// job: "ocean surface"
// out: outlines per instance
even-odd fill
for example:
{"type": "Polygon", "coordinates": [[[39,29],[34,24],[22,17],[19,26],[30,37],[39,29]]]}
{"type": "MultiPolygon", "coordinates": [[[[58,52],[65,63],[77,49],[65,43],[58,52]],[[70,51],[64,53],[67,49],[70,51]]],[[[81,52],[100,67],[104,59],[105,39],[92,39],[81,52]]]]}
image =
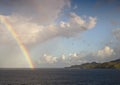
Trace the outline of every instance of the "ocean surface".
{"type": "Polygon", "coordinates": [[[108,69],[91,69],[87,70],[75,69],[37,69],[33,70],[27,69],[0,69],[0,85],[120,85],[120,70],[110,69],[112,70],[108,69]]]}

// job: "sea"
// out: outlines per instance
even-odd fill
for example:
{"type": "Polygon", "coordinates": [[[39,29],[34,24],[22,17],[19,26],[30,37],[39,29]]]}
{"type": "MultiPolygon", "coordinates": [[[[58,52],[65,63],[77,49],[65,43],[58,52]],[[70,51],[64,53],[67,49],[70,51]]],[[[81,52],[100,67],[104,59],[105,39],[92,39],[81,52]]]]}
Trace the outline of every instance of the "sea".
{"type": "Polygon", "coordinates": [[[120,70],[110,69],[33,69],[35,70],[27,69],[0,69],[0,85],[120,85],[120,70]]]}

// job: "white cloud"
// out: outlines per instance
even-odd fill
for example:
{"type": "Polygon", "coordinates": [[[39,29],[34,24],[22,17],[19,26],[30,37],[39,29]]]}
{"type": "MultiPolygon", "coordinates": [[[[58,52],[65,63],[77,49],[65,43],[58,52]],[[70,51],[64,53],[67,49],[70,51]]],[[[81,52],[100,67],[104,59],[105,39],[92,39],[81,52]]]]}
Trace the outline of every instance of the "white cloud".
{"type": "Polygon", "coordinates": [[[89,18],[89,22],[87,24],[88,29],[89,28],[93,28],[96,24],[96,18],[90,17],[89,18]]]}
{"type": "Polygon", "coordinates": [[[114,49],[113,49],[108,46],[103,47],[105,48],[96,51],[92,53],[90,52],[91,53],[87,52],[73,53],[69,53],[68,55],[66,54],[67,55],[62,54],[61,56],[53,57],[55,56],[46,55],[46,54],[42,57],[39,58],[41,59],[37,61],[41,61],[39,62],[44,63],[46,65],[48,62],[50,66],[51,65],[54,65],[52,64],[59,66],[63,65],[64,63],[64,66],[67,66],[80,64],[84,63],[97,62],[104,62],[112,60],[114,60],[115,56],[114,58],[115,54],[114,49]]]}
{"type": "MultiPolygon", "coordinates": [[[[95,26],[96,22],[96,18],[90,17],[89,20],[85,20],[83,19],[79,16],[74,13],[71,13],[70,16],[69,21],[65,22],[63,21],[61,22],[57,25],[53,24],[47,25],[40,25],[36,23],[29,21],[29,18],[26,18],[21,16],[15,15],[17,16],[11,15],[13,16],[2,16],[1,14],[1,17],[5,17],[11,24],[13,28],[17,33],[19,37],[25,45],[26,44],[37,43],[46,41],[56,37],[72,37],[76,36],[82,32],[92,28],[95,26]]],[[[2,31],[1,30],[1,35],[2,37],[5,36],[2,41],[4,41],[5,38],[5,41],[10,39],[6,39],[10,37],[10,33],[6,30],[8,29],[5,30],[5,27],[1,24],[0,23],[1,28],[0,28],[2,31]]]]}
{"type": "MultiPolygon", "coordinates": [[[[108,46],[103,47],[105,48],[92,52],[94,53],[90,52],[91,53],[87,52],[73,53],[65,57],[69,57],[69,59],[69,60],[65,60],[67,61],[70,61],[70,64],[79,64],[89,62],[102,62],[109,61],[115,58],[115,54],[116,56],[114,49],[113,49],[108,46]]],[[[67,59],[68,59],[68,58],[65,58],[67,59]]]]}
{"type": "Polygon", "coordinates": [[[114,54],[114,50],[108,46],[107,46],[102,49],[97,51],[97,56],[100,57],[105,58],[106,57],[110,57],[114,54]]]}
{"type": "Polygon", "coordinates": [[[77,58],[78,56],[78,54],[76,53],[71,53],[68,55],[70,58],[74,57],[72,58],[77,58]]]}
{"type": "Polygon", "coordinates": [[[75,54],[74,52],[73,57],[78,57],[76,53],[75,54]]]}
{"type": "Polygon", "coordinates": [[[42,63],[47,63],[52,64],[57,62],[57,57],[52,56],[50,55],[44,54],[43,57],[41,57],[39,62],[42,63]]]}
{"type": "Polygon", "coordinates": [[[96,18],[92,17],[88,19],[88,21],[84,19],[81,19],[83,18],[74,13],[71,13],[69,19],[69,21],[67,22],[63,22],[63,20],[60,24],[60,26],[58,30],[60,32],[58,34],[61,36],[68,37],[72,37],[77,35],[84,31],[85,31],[94,27],[96,23],[96,18]]]}
{"type": "Polygon", "coordinates": [[[69,55],[65,55],[63,54],[62,56],[56,57],[49,55],[45,54],[39,58],[41,59],[36,61],[40,63],[38,64],[44,64],[47,65],[45,64],[54,65],[52,64],[57,65],[61,66],[61,64],[63,64],[69,66],[67,65],[79,64],[84,63],[88,60],[82,59],[84,56],[76,53],[70,53],[69,55]]]}
{"type": "Polygon", "coordinates": [[[63,61],[67,58],[66,57],[65,55],[62,55],[62,59],[63,61]]]}

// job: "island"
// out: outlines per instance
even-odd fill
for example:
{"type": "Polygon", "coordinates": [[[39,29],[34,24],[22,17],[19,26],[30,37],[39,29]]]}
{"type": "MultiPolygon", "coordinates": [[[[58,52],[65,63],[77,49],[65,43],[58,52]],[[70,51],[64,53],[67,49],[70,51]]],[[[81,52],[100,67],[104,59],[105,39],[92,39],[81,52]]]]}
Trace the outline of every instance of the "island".
{"type": "Polygon", "coordinates": [[[108,61],[110,62],[98,63],[94,62],[90,63],[86,63],[79,65],[73,65],[69,67],[65,67],[65,68],[76,69],[120,69],[120,59],[116,59],[118,60],[108,61]]]}

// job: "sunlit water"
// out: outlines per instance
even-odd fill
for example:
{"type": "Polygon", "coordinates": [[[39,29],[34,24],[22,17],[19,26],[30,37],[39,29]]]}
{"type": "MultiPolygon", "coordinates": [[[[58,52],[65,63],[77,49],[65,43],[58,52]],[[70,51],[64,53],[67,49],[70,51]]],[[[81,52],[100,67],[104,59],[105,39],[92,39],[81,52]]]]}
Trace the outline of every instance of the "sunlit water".
{"type": "Polygon", "coordinates": [[[9,69],[5,70],[1,69],[0,72],[0,85],[120,85],[120,70],[113,70],[103,69],[105,70],[101,69],[88,70],[72,69],[37,69],[33,70],[27,69],[7,70],[9,69]]]}

